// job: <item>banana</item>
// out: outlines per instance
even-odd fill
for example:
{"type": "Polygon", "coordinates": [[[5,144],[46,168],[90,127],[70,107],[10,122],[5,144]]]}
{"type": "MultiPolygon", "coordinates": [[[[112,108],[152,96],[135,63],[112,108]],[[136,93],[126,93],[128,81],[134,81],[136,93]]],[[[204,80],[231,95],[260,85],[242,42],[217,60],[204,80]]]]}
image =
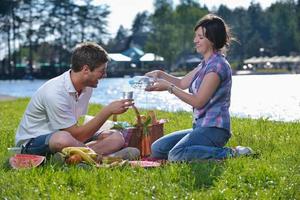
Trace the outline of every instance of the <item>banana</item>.
{"type": "Polygon", "coordinates": [[[70,156],[74,154],[76,154],[80,155],[83,160],[87,163],[93,165],[98,165],[94,159],[92,159],[92,155],[96,154],[97,157],[97,155],[92,149],[88,150],[82,148],[84,147],[67,147],[62,150],[62,153],[68,156],[70,156]],[[86,152],[89,151],[89,153],[86,152]],[[94,152],[91,152],[92,151],[94,152]]]}
{"type": "Polygon", "coordinates": [[[95,153],[94,150],[88,147],[73,147],[79,149],[86,153],[95,153]]]}
{"type": "Polygon", "coordinates": [[[98,155],[94,150],[88,147],[74,147],[77,148],[83,151],[83,152],[88,154],[91,158],[96,159],[98,155]]]}

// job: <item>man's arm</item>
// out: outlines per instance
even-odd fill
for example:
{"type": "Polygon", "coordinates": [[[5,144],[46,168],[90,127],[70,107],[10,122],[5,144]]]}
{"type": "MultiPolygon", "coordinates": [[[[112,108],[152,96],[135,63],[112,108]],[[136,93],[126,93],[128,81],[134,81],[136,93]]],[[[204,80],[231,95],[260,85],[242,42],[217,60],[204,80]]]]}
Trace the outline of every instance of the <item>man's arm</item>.
{"type": "Polygon", "coordinates": [[[93,136],[95,132],[99,129],[112,114],[120,114],[126,112],[130,106],[134,104],[131,100],[126,99],[122,100],[118,100],[113,102],[106,106],[91,120],[85,124],[80,126],[77,125],[77,124],[67,128],[61,130],[63,130],[69,132],[76,139],[82,142],[86,141],[88,139],[93,136]]]}

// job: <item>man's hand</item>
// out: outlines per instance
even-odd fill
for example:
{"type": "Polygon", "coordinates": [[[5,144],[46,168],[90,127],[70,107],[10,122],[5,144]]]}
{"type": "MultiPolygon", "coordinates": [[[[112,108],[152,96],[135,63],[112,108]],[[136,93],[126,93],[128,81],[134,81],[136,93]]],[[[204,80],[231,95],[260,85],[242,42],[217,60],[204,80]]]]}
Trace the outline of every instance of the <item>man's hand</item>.
{"type": "Polygon", "coordinates": [[[111,114],[120,114],[126,112],[130,106],[134,105],[133,99],[121,99],[123,100],[119,100],[111,102],[108,106],[107,104],[107,109],[109,110],[111,114]]]}

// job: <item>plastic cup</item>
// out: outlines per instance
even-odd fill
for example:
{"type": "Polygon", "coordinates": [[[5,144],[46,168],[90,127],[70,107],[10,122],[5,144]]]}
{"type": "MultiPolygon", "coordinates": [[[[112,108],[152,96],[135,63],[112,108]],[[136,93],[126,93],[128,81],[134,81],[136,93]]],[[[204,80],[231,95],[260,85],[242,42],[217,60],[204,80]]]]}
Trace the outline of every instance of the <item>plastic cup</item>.
{"type": "Polygon", "coordinates": [[[20,154],[22,149],[21,147],[10,147],[12,148],[7,148],[8,152],[9,152],[10,156],[12,156],[16,154],[20,154]]]}
{"type": "Polygon", "coordinates": [[[133,91],[124,91],[122,94],[123,99],[133,99],[133,91]]]}

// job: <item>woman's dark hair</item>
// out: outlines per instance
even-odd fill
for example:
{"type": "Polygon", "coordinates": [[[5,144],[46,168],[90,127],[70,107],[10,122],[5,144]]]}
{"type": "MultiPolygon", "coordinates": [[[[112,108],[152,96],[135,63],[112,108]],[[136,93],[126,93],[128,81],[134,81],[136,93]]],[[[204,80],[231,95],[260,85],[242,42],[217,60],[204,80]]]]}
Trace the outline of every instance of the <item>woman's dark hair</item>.
{"type": "Polygon", "coordinates": [[[213,46],[216,50],[220,50],[224,47],[229,47],[230,41],[233,40],[229,28],[226,24],[223,19],[213,14],[207,14],[198,21],[194,29],[195,32],[199,27],[205,28],[205,37],[209,39],[208,40],[212,42],[214,46],[213,46]]]}
{"type": "Polygon", "coordinates": [[[71,68],[74,72],[78,72],[82,70],[82,67],[87,64],[91,71],[103,64],[109,61],[109,58],[107,52],[99,45],[95,43],[91,42],[85,42],[76,46],[72,54],[71,63],[71,68]]]}

